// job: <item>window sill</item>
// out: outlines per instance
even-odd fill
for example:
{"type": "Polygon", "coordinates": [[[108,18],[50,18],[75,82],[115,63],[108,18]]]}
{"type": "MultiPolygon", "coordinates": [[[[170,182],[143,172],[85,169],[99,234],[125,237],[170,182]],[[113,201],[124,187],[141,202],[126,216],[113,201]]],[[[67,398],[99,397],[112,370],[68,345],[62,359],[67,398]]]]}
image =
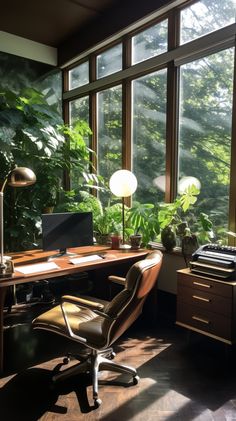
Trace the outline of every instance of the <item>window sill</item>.
{"type": "Polygon", "coordinates": [[[154,250],[156,249],[161,251],[165,254],[176,255],[183,256],[182,253],[181,247],[176,247],[172,249],[174,250],[168,251],[166,250],[164,246],[160,243],[156,242],[149,242],[148,246],[149,248],[154,250]]]}

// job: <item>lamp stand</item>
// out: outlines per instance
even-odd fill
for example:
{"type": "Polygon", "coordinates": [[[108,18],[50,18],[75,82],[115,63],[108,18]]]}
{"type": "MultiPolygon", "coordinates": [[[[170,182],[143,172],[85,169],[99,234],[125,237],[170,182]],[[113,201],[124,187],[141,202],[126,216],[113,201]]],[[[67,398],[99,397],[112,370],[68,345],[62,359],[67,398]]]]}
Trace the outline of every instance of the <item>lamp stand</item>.
{"type": "Polygon", "coordinates": [[[3,200],[4,194],[1,190],[0,195],[0,277],[2,277],[6,276],[6,264],[4,263],[4,259],[3,252],[4,254],[3,248],[4,250],[3,243],[4,242],[3,235],[3,200]]]}
{"type": "Polygon", "coordinates": [[[122,197],[122,243],[119,248],[122,250],[130,250],[131,246],[127,244],[125,244],[125,199],[126,198],[122,197]]]}
{"type": "MultiPolygon", "coordinates": [[[[14,272],[13,261],[12,263],[11,257],[8,256],[4,257],[4,233],[3,212],[3,208],[4,204],[3,203],[4,195],[3,191],[0,191],[0,278],[11,277],[13,272],[14,272]]],[[[5,185],[4,183],[3,187],[3,189],[5,185]]]]}
{"type": "Polygon", "coordinates": [[[4,230],[3,209],[4,205],[3,201],[4,197],[4,189],[7,184],[13,187],[24,187],[35,183],[36,177],[32,170],[25,167],[16,167],[10,171],[6,177],[1,187],[0,192],[0,278],[5,277],[11,277],[14,272],[14,267],[13,262],[9,256],[4,256],[4,230]]]}
{"type": "Polygon", "coordinates": [[[123,233],[122,244],[119,248],[125,251],[130,249],[132,247],[128,244],[125,244],[125,201],[124,203],[125,197],[131,196],[135,191],[137,187],[137,180],[134,174],[131,173],[131,171],[124,169],[114,172],[109,181],[110,191],[117,197],[122,198],[122,223],[123,233]]]}

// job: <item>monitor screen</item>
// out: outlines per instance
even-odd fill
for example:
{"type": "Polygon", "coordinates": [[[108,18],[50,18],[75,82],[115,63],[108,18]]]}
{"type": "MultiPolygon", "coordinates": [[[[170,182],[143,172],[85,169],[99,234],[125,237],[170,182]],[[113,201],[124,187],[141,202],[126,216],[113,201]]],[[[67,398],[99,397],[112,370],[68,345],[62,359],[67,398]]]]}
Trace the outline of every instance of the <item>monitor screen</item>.
{"type": "Polygon", "coordinates": [[[57,250],[59,249],[60,253],[59,255],[69,254],[67,248],[92,245],[93,243],[93,223],[92,212],[76,212],[74,213],[56,213],[42,214],[42,246],[44,251],[57,250]]]}

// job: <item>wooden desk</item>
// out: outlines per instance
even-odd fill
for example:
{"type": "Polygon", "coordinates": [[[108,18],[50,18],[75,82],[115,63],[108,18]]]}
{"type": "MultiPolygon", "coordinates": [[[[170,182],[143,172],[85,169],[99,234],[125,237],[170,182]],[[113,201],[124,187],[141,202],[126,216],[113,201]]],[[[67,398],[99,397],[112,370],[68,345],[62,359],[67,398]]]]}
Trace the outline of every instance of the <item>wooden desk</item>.
{"type": "Polygon", "coordinates": [[[49,257],[55,254],[55,252],[44,252],[41,250],[34,250],[12,254],[12,258],[15,266],[15,271],[12,277],[0,279],[0,373],[3,369],[4,343],[3,327],[4,309],[4,304],[7,288],[10,286],[39,281],[44,279],[48,279],[60,277],[80,272],[111,267],[120,264],[127,263],[131,265],[135,262],[144,258],[148,254],[149,250],[142,249],[135,251],[112,250],[105,246],[89,246],[87,247],[83,247],[70,249],[71,252],[75,252],[78,256],[85,256],[91,254],[101,254],[105,257],[100,260],[82,263],[75,265],[70,262],[70,257],[61,257],[54,260],[58,267],[60,268],[38,273],[24,275],[17,271],[17,267],[37,263],[46,262],[49,257]]]}

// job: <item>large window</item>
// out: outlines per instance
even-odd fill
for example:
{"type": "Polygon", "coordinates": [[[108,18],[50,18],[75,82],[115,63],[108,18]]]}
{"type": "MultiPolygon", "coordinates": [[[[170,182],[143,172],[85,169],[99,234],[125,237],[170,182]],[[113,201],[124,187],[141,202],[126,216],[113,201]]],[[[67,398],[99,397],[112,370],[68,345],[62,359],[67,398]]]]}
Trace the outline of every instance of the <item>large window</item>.
{"type": "Polygon", "coordinates": [[[200,37],[216,30],[224,27],[230,24],[235,23],[235,10],[236,4],[234,0],[201,0],[186,8],[181,12],[181,43],[185,43],[200,37]]]}
{"type": "Polygon", "coordinates": [[[231,48],[181,66],[180,101],[179,178],[193,176],[199,179],[201,187],[198,203],[198,211],[207,213],[214,221],[214,226],[227,229],[228,221],[229,199],[231,136],[232,106],[233,76],[234,49],[231,48]]]}
{"type": "Polygon", "coordinates": [[[160,200],[164,200],[164,190],[158,184],[158,177],[165,175],[166,131],[166,78],[167,74],[166,69],[137,79],[133,83],[133,104],[132,109],[133,145],[132,164],[133,170],[137,177],[138,181],[138,188],[134,198],[143,203],[154,203],[160,200]]]}
{"type": "Polygon", "coordinates": [[[73,89],[84,85],[88,83],[89,81],[89,66],[88,61],[85,62],[75,67],[69,71],[69,89],[73,89]]]}
{"type": "MultiPolygon", "coordinates": [[[[69,110],[70,122],[72,126],[75,126],[76,122],[80,121],[89,124],[89,97],[87,96],[71,101],[69,104],[69,110]]],[[[78,189],[80,185],[84,183],[84,181],[82,177],[81,170],[82,169],[78,168],[78,171],[74,169],[70,176],[71,178],[71,188],[76,190],[77,189],[78,189]]],[[[80,124],[80,133],[83,138],[86,142],[87,146],[89,146],[89,137],[87,133],[85,135],[83,132],[83,126],[84,125],[80,124]]],[[[89,169],[86,170],[89,172],[89,169]]]]}
{"type": "MultiPolygon", "coordinates": [[[[78,117],[90,121],[92,133],[92,144],[95,150],[95,167],[107,184],[113,171],[123,168],[131,169],[138,178],[138,187],[131,199],[143,203],[158,204],[163,201],[174,202],[178,194],[182,192],[183,180],[198,179],[200,190],[194,210],[208,214],[213,223],[217,236],[214,240],[228,241],[226,233],[229,229],[236,232],[236,167],[232,164],[233,160],[232,151],[236,151],[236,131],[233,116],[233,105],[236,101],[234,89],[235,60],[234,55],[236,34],[235,15],[235,0],[201,0],[197,1],[174,0],[161,8],[148,20],[147,15],[143,21],[117,35],[105,46],[105,41],[86,56],[81,56],[76,68],[65,70],[71,79],[69,91],[64,92],[64,99],[70,103],[70,119],[72,123],[78,117]],[[78,85],[87,79],[90,74],[90,81],[82,85],[78,85]]],[[[107,204],[108,194],[99,193],[102,201],[107,204]]]]}
{"type": "Polygon", "coordinates": [[[122,69],[122,44],[119,44],[105,51],[97,56],[97,77],[98,79],[114,73],[122,69]]]}
{"type": "Polygon", "coordinates": [[[169,21],[165,20],[139,33],[132,38],[132,65],[157,55],[163,53],[167,51],[167,44],[168,26],[168,22],[169,21]]]}
{"type": "MultiPolygon", "coordinates": [[[[97,152],[98,164],[98,171],[99,175],[102,175],[107,183],[113,172],[121,168],[122,164],[121,149],[122,151],[122,90],[121,85],[102,91],[97,94],[97,110],[98,114],[97,119],[97,128],[98,148],[97,152]]],[[[108,195],[104,193],[100,193],[100,198],[106,201],[108,197],[108,195]]]]}

